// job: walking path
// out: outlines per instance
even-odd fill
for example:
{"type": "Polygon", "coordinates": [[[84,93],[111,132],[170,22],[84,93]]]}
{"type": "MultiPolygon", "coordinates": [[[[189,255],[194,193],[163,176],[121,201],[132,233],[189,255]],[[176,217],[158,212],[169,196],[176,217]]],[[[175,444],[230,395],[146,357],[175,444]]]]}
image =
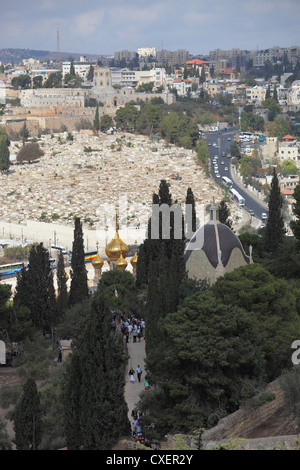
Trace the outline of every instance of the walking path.
{"type": "Polygon", "coordinates": [[[132,424],[132,419],[131,415],[132,411],[136,406],[139,400],[139,395],[144,389],[144,384],[145,372],[144,368],[145,350],[145,341],[143,336],[140,341],[136,340],[137,342],[133,344],[133,338],[129,339],[128,345],[128,355],[129,357],[127,367],[125,373],[125,378],[126,382],[125,387],[125,399],[127,403],[128,407],[128,418],[132,424]],[[132,367],[135,371],[139,364],[142,370],[141,383],[138,382],[137,373],[134,374],[135,379],[135,383],[131,383],[128,372],[132,367]]]}

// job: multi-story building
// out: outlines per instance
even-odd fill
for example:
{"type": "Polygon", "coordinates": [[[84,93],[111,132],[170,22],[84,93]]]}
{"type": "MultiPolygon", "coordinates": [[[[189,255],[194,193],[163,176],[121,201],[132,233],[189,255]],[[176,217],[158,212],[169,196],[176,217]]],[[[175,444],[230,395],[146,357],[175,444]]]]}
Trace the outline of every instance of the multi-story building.
{"type": "Polygon", "coordinates": [[[299,169],[300,157],[300,149],[294,136],[286,135],[286,136],[282,138],[278,145],[278,157],[281,162],[285,161],[286,160],[290,160],[294,162],[299,169]]]}
{"type": "MultiPolygon", "coordinates": [[[[73,64],[74,66],[75,74],[84,79],[86,79],[90,69],[90,66],[94,67],[98,64],[95,62],[91,62],[83,60],[79,60],[81,61],[74,61],[73,64]]],[[[66,61],[68,62],[63,62],[62,67],[62,71],[63,77],[64,79],[65,75],[70,73],[71,67],[71,61],[66,61]]]]}
{"type": "Polygon", "coordinates": [[[289,110],[295,112],[299,111],[300,107],[300,80],[295,80],[292,84],[289,90],[288,89],[287,100],[287,105],[289,110]]]}
{"type": "Polygon", "coordinates": [[[253,66],[256,67],[263,67],[267,61],[273,62],[274,55],[274,51],[271,50],[271,49],[268,49],[264,50],[258,50],[253,53],[253,66]]]}
{"type": "Polygon", "coordinates": [[[72,107],[76,108],[85,106],[85,101],[88,95],[88,91],[82,89],[68,88],[39,88],[37,89],[21,90],[19,95],[21,107],[36,108],[44,108],[56,106],[68,107],[72,107]]]}
{"type": "Polygon", "coordinates": [[[181,65],[186,62],[190,59],[190,52],[184,49],[179,49],[176,51],[169,51],[165,50],[157,51],[156,60],[157,64],[165,64],[173,66],[178,65],[182,66],[181,65]]]}
{"type": "Polygon", "coordinates": [[[144,83],[154,83],[154,88],[158,88],[166,85],[166,74],[165,69],[161,68],[153,68],[149,70],[142,71],[130,70],[126,68],[124,69],[112,69],[111,71],[112,85],[118,85],[122,87],[130,86],[132,87],[136,87],[144,83]]]}
{"type": "Polygon", "coordinates": [[[156,57],[156,48],[152,47],[147,47],[145,48],[138,48],[137,51],[139,57],[156,57]]]}
{"type": "Polygon", "coordinates": [[[130,62],[135,60],[139,57],[138,56],[137,52],[125,50],[121,50],[123,51],[118,51],[114,53],[114,59],[116,63],[123,62],[121,61],[130,62]]]}
{"type": "Polygon", "coordinates": [[[253,102],[258,104],[265,100],[266,92],[266,91],[265,87],[259,86],[257,84],[257,86],[246,88],[246,99],[251,102],[253,103],[253,102]]]}
{"type": "Polygon", "coordinates": [[[191,90],[192,85],[192,81],[188,79],[177,79],[173,81],[173,86],[177,91],[178,95],[183,96],[187,95],[191,90]]]}

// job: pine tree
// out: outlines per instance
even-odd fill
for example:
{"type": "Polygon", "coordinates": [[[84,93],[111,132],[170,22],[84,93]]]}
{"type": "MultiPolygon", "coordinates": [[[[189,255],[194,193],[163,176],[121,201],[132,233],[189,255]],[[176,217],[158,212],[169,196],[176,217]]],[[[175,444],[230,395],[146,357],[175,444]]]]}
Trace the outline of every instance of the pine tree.
{"type": "Polygon", "coordinates": [[[7,140],[4,135],[0,135],[0,170],[2,173],[8,170],[10,166],[10,154],[7,143],[7,140]]]}
{"type": "Polygon", "coordinates": [[[67,377],[66,389],[71,391],[72,387],[75,392],[67,398],[66,409],[69,425],[66,426],[68,447],[70,442],[78,448],[79,440],[82,450],[110,450],[121,436],[130,435],[130,425],[128,419],[128,410],[124,395],[125,382],[124,373],[125,359],[122,336],[113,328],[111,314],[104,298],[101,293],[97,293],[93,301],[91,314],[81,338],[72,355],[71,362],[76,361],[76,365],[67,377]],[[75,410],[76,420],[72,416],[72,410],[75,410]]]}
{"type": "Polygon", "coordinates": [[[67,275],[65,271],[64,261],[64,257],[62,252],[60,252],[59,255],[57,269],[57,280],[58,288],[57,303],[57,307],[59,314],[59,315],[61,319],[63,313],[64,313],[68,306],[68,302],[67,279],[67,275]]]}
{"type": "Polygon", "coordinates": [[[282,208],[283,202],[282,197],[280,192],[280,188],[277,175],[274,168],[273,176],[271,184],[271,188],[268,208],[269,212],[268,222],[266,226],[264,238],[265,248],[268,252],[272,253],[276,253],[283,241],[285,232],[283,216],[282,215],[282,208]]]}
{"type": "Polygon", "coordinates": [[[273,95],[273,99],[277,102],[278,102],[278,97],[276,85],[274,85],[273,95]]]}
{"type": "Polygon", "coordinates": [[[84,257],[85,257],[82,226],[80,218],[76,217],[75,219],[74,236],[71,265],[71,284],[69,296],[69,306],[71,306],[81,302],[88,297],[89,293],[88,287],[87,274],[84,257]]]}
{"type": "Polygon", "coordinates": [[[35,381],[31,378],[29,378],[24,385],[22,397],[16,408],[14,419],[15,442],[17,450],[38,450],[38,447],[41,441],[42,433],[42,426],[40,404],[40,400],[35,381]]]}

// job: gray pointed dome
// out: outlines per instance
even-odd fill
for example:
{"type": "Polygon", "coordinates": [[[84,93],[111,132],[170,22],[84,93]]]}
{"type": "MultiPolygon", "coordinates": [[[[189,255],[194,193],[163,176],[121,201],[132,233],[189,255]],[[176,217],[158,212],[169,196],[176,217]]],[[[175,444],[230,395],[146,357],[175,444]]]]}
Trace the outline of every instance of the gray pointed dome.
{"type": "Polygon", "coordinates": [[[218,214],[218,207],[214,202],[210,207],[210,219],[208,223],[198,229],[186,247],[185,255],[185,259],[188,276],[198,279],[206,279],[213,283],[219,275],[223,275],[243,265],[249,264],[252,260],[245,253],[241,243],[239,239],[229,227],[219,221],[218,214]]]}

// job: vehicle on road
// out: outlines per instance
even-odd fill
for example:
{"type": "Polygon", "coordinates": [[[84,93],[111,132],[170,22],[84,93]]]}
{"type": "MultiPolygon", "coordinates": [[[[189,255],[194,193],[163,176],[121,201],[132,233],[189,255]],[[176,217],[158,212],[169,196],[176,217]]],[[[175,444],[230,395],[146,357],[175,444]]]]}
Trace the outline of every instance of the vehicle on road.
{"type": "Polygon", "coordinates": [[[14,275],[20,272],[23,267],[24,267],[24,263],[22,262],[20,263],[16,263],[1,265],[0,268],[0,276],[5,276],[14,275]]]}
{"type": "Polygon", "coordinates": [[[59,252],[62,252],[63,255],[66,255],[67,253],[67,252],[66,248],[62,246],[56,245],[52,244],[54,245],[51,245],[51,249],[55,250],[59,252]]]}
{"type": "Polygon", "coordinates": [[[248,211],[251,216],[254,216],[254,211],[251,209],[248,210],[248,211]]]}
{"type": "Polygon", "coordinates": [[[225,176],[222,177],[222,182],[227,186],[231,188],[232,188],[233,184],[232,180],[229,178],[225,176]]]}
{"type": "Polygon", "coordinates": [[[238,191],[233,188],[231,188],[229,192],[229,193],[233,198],[241,207],[245,205],[245,200],[238,192],[238,191]]]}
{"type": "Polygon", "coordinates": [[[262,220],[267,220],[267,214],[263,212],[261,216],[262,220]]]}
{"type": "Polygon", "coordinates": [[[224,171],[228,171],[228,167],[226,167],[225,166],[224,171]]]}
{"type": "Polygon", "coordinates": [[[221,163],[223,165],[226,163],[222,160],[221,163]]]}

